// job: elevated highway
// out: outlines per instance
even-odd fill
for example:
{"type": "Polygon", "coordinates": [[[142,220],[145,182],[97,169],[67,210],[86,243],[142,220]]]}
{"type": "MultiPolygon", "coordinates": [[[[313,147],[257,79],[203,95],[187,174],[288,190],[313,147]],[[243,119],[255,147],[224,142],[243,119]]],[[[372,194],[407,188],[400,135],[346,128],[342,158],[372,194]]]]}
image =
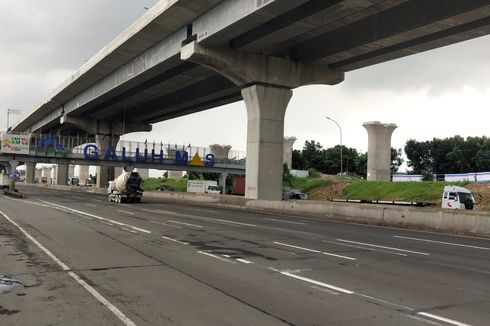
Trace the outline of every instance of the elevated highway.
{"type": "Polygon", "coordinates": [[[488,34],[490,30],[490,0],[362,0],[236,0],[218,1],[174,0],[160,2],[84,65],[11,130],[18,133],[39,132],[86,133],[97,136],[99,143],[114,143],[125,133],[150,130],[153,123],[197,112],[244,99],[248,114],[247,157],[247,198],[274,199],[280,198],[284,114],[292,94],[291,89],[308,84],[334,85],[342,81],[346,72],[488,34]]]}

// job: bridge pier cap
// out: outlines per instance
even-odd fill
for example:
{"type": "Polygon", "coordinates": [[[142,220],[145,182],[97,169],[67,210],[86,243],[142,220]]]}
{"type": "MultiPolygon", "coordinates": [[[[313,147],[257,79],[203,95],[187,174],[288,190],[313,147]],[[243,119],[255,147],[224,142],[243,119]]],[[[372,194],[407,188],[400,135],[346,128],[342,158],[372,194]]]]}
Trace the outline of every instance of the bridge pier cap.
{"type": "Polygon", "coordinates": [[[199,64],[213,70],[227,78],[242,89],[241,93],[246,105],[248,118],[247,131],[246,187],[245,196],[252,199],[271,200],[277,201],[282,199],[283,144],[284,138],[284,119],[287,106],[292,96],[292,89],[306,85],[318,84],[335,85],[344,80],[344,72],[336,71],[324,66],[305,64],[295,61],[261,54],[241,52],[227,48],[216,49],[203,46],[194,41],[184,46],[181,50],[181,59],[199,64]]]}
{"type": "Polygon", "coordinates": [[[307,85],[319,84],[334,85],[344,81],[344,72],[333,70],[326,66],[318,65],[304,64],[300,62],[277,57],[260,54],[241,52],[227,48],[217,49],[203,46],[194,41],[184,46],[181,50],[181,59],[185,61],[190,61],[204,66],[213,70],[227,78],[241,88],[254,84],[262,84],[291,89],[307,85]]]}
{"type": "Polygon", "coordinates": [[[367,130],[368,136],[368,151],[367,174],[367,180],[374,181],[390,181],[391,173],[391,139],[393,131],[397,128],[396,124],[390,123],[382,123],[378,121],[364,122],[363,127],[367,130]]]}

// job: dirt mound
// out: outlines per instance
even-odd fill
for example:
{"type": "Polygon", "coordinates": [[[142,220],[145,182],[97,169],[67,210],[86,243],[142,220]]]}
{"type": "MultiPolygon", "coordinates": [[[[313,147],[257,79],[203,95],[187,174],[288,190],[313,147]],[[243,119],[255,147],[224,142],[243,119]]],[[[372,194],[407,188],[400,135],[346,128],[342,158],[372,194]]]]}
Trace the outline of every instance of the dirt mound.
{"type": "Polygon", "coordinates": [[[472,184],[469,184],[464,187],[468,189],[472,192],[475,199],[476,204],[476,209],[479,210],[489,210],[490,208],[490,183],[476,183],[472,184]]]}
{"type": "Polygon", "coordinates": [[[345,180],[335,180],[329,184],[315,189],[311,195],[311,199],[316,200],[328,200],[336,198],[341,198],[342,196],[342,192],[345,185],[351,181],[345,180]]]}

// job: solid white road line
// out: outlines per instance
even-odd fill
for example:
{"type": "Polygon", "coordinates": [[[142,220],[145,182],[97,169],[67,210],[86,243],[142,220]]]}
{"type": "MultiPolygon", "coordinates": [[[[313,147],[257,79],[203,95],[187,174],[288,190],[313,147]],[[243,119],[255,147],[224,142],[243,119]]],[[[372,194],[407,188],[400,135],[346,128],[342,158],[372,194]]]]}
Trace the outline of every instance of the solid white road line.
{"type": "Polygon", "coordinates": [[[426,242],[433,243],[449,245],[476,249],[485,250],[490,250],[490,248],[488,247],[482,247],[478,246],[468,245],[461,244],[448,242],[438,241],[420,238],[407,237],[403,236],[399,236],[395,235],[394,237],[397,238],[406,239],[410,240],[426,242]]]}
{"type": "Polygon", "coordinates": [[[107,222],[103,221],[99,221],[99,222],[110,226],[114,226],[114,224],[107,222]]]}
{"type": "Polygon", "coordinates": [[[397,251],[411,253],[415,254],[424,255],[428,256],[429,254],[427,253],[414,251],[402,249],[391,247],[383,246],[372,244],[347,240],[341,239],[335,239],[338,241],[349,243],[357,244],[359,245],[370,246],[372,247],[385,249],[397,251]]]}
{"type": "Polygon", "coordinates": [[[132,215],[135,215],[135,213],[122,210],[116,210],[119,212],[132,215]]]}
{"type": "Polygon", "coordinates": [[[173,228],[182,229],[182,227],[172,225],[157,221],[149,220],[149,222],[156,224],[172,227],[173,228]]]}
{"type": "Polygon", "coordinates": [[[151,213],[160,214],[164,214],[177,215],[177,213],[169,211],[161,210],[156,210],[144,209],[140,209],[143,211],[151,213]]]}
{"type": "Polygon", "coordinates": [[[330,253],[326,252],[322,252],[322,254],[334,257],[350,260],[354,261],[357,260],[356,258],[340,255],[330,253]]]}
{"type": "Polygon", "coordinates": [[[273,242],[276,244],[280,245],[294,248],[311,252],[318,253],[322,253],[322,254],[335,257],[350,260],[357,260],[356,258],[345,256],[334,254],[313,249],[302,247],[297,246],[283,243],[279,242],[273,242]]]}
{"type": "Polygon", "coordinates": [[[198,251],[198,253],[215,258],[216,259],[227,262],[228,263],[235,264],[235,262],[221,257],[216,255],[211,254],[206,252],[200,251],[198,251]]]}
{"type": "Polygon", "coordinates": [[[428,319],[428,318],[415,315],[403,314],[401,314],[407,317],[430,325],[441,326],[447,326],[447,324],[442,324],[433,320],[428,319]]]}
{"type": "Polygon", "coordinates": [[[280,274],[287,276],[304,281],[313,284],[320,286],[339,292],[347,294],[353,294],[354,292],[347,289],[346,289],[332,285],[318,281],[309,278],[303,277],[287,272],[280,272],[280,274]]]}
{"type": "Polygon", "coordinates": [[[136,324],[131,320],[122,312],[115,306],[111,303],[91,286],[83,280],[76,274],[65,264],[27,232],[18,224],[7,216],[7,215],[0,211],[0,214],[4,216],[7,220],[15,226],[29,239],[52,259],[65,271],[69,271],[68,274],[71,277],[86,290],[123,322],[127,326],[136,326],[136,324]]]}
{"type": "Polygon", "coordinates": [[[240,259],[236,259],[237,261],[247,264],[253,264],[253,262],[249,261],[248,260],[239,258],[240,259]]]}
{"type": "Polygon", "coordinates": [[[187,223],[171,220],[167,221],[173,223],[174,223],[182,225],[190,226],[198,228],[202,228],[204,227],[199,225],[187,223]]]}
{"type": "Polygon", "coordinates": [[[216,219],[216,220],[221,222],[233,224],[245,226],[256,227],[256,225],[252,224],[238,222],[232,221],[221,219],[216,219]]]}
{"type": "Polygon", "coordinates": [[[160,236],[164,239],[174,242],[185,245],[188,245],[188,243],[184,242],[178,240],[163,236],[160,236]]]}
{"type": "Polygon", "coordinates": [[[435,315],[428,313],[423,312],[419,312],[418,315],[420,315],[434,319],[440,321],[453,325],[460,326],[471,326],[471,325],[457,321],[443,317],[436,315],[435,315]]]}
{"type": "Polygon", "coordinates": [[[388,301],[376,298],[377,297],[374,297],[359,293],[356,293],[356,295],[367,299],[371,301],[376,301],[374,302],[380,303],[388,307],[394,308],[399,310],[414,311],[414,309],[413,308],[388,301]]]}
{"type": "Polygon", "coordinates": [[[331,241],[322,240],[322,242],[330,243],[343,246],[360,249],[372,251],[385,253],[395,255],[406,257],[409,256],[406,254],[382,250],[366,247],[357,246],[348,244],[331,241]]]}
{"type": "Polygon", "coordinates": [[[300,222],[296,222],[292,221],[284,220],[269,218],[263,218],[266,220],[272,221],[285,223],[292,224],[302,225],[306,225],[306,223],[300,222]]]}
{"type": "Polygon", "coordinates": [[[283,243],[279,242],[274,242],[274,244],[276,244],[289,247],[298,249],[311,252],[317,253],[321,253],[321,251],[297,246],[283,243]]]}
{"type": "Polygon", "coordinates": [[[73,209],[65,206],[60,205],[46,201],[41,200],[41,202],[43,202],[52,206],[55,206],[52,208],[58,208],[66,210],[72,212],[95,218],[99,220],[107,221],[108,222],[121,226],[129,227],[129,228],[149,234],[153,233],[152,232],[148,230],[140,228],[124,223],[123,223],[109,219],[92,214],[73,209]]]}

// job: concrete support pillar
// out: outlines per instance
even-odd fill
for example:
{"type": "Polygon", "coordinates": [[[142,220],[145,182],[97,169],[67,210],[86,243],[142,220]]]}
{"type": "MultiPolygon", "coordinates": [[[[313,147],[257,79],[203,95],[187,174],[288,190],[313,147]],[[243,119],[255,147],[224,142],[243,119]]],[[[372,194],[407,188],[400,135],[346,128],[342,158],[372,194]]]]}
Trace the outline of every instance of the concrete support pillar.
{"type": "Polygon", "coordinates": [[[219,182],[219,186],[223,187],[222,188],[222,194],[226,194],[226,182],[228,175],[228,173],[226,172],[224,172],[220,174],[219,182]]]}
{"type": "Polygon", "coordinates": [[[298,139],[295,137],[284,137],[283,157],[283,162],[287,164],[288,168],[291,169],[292,167],[292,160],[293,146],[294,142],[298,139]]]}
{"type": "Polygon", "coordinates": [[[36,173],[36,163],[26,163],[26,175],[25,182],[29,184],[31,184],[35,183],[36,173]]]}
{"type": "Polygon", "coordinates": [[[282,200],[283,142],[285,112],[292,93],[291,89],[309,84],[323,84],[334,85],[344,80],[344,72],[336,71],[324,66],[303,63],[279,57],[270,56],[259,53],[242,52],[228,48],[215,48],[204,46],[194,41],[185,45],[181,50],[181,59],[199,64],[214,70],[227,78],[242,89],[242,96],[246,104],[248,117],[246,175],[246,197],[251,199],[282,200]]]}
{"type": "Polygon", "coordinates": [[[246,198],[269,200],[281,200],[283,183],[282,179],[284,123],[284,119],[287,106],[292,95],[292,91],[289,89],[258,85],[254,85],[242,90],[242,95],[246,104],[248,120],[247,133],[246,186],[246,198]]]}
{"type": "Polygon", "coordinates": [[[84,185],[85,185],[86,180],[88,180],[90,176],[89,173],[89,166],[87,165],[80,165],[79,168],[79,177],[78,175],[81,184],[84,185]]]}
{"type": "Polygon", "coordinates": [[[67,164],[58,164],[56,168],[56,176],[55,174],[56,181],[56,185],[67,185],[67,179],[69,178],[70,166],[67,164]]]}
{"type": "Polygon", "coordinates": [[[114,173],[116,178],[124,172],[126,172],[124,167],[117,167],[115,168],[114,169],[114,173]]]}
{"type": "Polygon", "coordinates": [[[390,181],[391,173],[391,138],[393,131],[398,127],[394,124],[382,123],[378,121],[373,121],[371,122],[365,122],[363,125],[366,129],[368,133],[368,152],[367,175],[367,180],[376,181],[390,181]]]}
{"type": "MultiPolygon", "coordinates": [[[[14,160],[10,160],[9,162],[11,173],[17,172],[16,171],[17,167],[19,163],[17,160],[13,159],[14,160]]],[[[10,191],[15,191],[16,189],[16,179],[12,178],[10,181],[9,188],[10,191]]]]}
{"type": "Polygon", "coordinates": [[[69,165],[68,176],[69,178],[73,178],[75,175],[74,170],[75,172],[75,165],[69,165]]]}
{"type": "MultiPolygon", "coordinates": [[[[108,182],[115,179],[115,171],[114,167],[106,167],[98,166],[96,169],[97,179],[96,186],[100,188],[105,188],[108,186],[108,182]]],[[[100,135],[96,135],[96,144],[100,152],[104,152],[112,145],[115,149],[120,136],[110,135],[100,135]]]]}

